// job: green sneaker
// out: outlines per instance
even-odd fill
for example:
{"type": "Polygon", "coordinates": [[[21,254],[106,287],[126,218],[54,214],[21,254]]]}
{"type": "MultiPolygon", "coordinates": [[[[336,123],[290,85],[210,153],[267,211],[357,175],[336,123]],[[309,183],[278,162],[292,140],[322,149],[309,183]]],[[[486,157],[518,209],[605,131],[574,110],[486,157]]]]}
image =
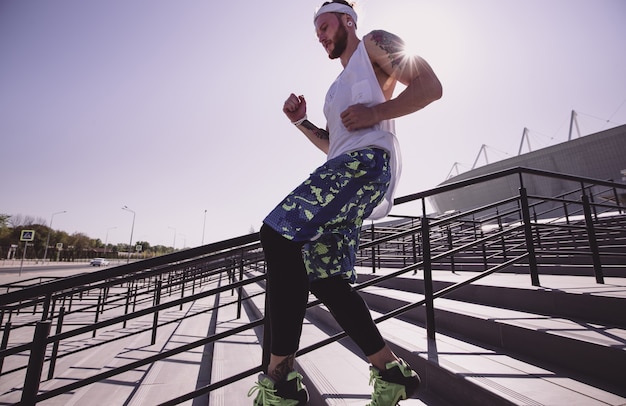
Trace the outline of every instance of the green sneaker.
{"type": "Polygon", "coordinates": [[[406,399],[412,395],[417,389],[421,381],[416,372],[412,370],[404,360],[400,359],[399,361],[394,361],[386,364],[386,371],[380,371],[371,365],[370,370],[370,386],[373,382],[374,389],[371,400],[368,406],[396,406],[400,400],[406,399]]]}
{"type": "Polygon", "coordinates": [[[302,375],[295,371],[291,371],[288,375],[286,380],[277,383],[266,374],[260,374],[258,381],[253,388],[248,391],[248,398],[256,392],[258,392],[254,400],[254,406],[301,406],[306,405],[308,398],[308,394],[305,387],[302,383],[302,375]]]}

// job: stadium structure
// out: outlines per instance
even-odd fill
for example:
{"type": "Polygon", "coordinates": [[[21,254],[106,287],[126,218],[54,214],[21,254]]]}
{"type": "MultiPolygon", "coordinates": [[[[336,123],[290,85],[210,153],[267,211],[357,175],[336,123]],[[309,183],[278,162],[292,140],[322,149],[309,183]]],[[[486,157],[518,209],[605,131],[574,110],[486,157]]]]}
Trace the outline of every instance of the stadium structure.
{"type": "MultiPolygon", "coordinates": [[[[582,176],[599,180],[626,183],[626,124],[589,135],[572,139],[572,125],[568,141],[475,168],[448,178],[437,186],[443,186],[515,167],[523,167],[557,172],[562,174],[582,176]]],[[[469,210],[508,198],[518,193],[519,182],[511,176],[490,182],[477,184],[432,196],[429,201],[435,212],[442,213],[469,210]]],[[[564,195],[581,185],[573,185],[570,181],[559,179],[537,178],[525,182],[529,194],[548,196],[564,195]]],[[[626,194],[616,195],[608,192],[601,198],[614,202],[617,197],[622,203],[626,202],[626,194]]],[[[520,146],[520,153],[526,132],[526,128],[520,146]]],[[[572,112],[572,124],[576,114],[572,112]]]]}

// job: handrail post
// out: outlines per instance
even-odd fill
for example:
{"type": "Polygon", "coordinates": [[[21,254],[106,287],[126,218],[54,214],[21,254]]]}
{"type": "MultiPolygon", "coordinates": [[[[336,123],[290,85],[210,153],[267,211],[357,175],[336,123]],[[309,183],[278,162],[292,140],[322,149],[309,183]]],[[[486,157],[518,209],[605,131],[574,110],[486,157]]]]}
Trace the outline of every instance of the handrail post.
{"type": "Polygon", "coordinates": [[[411,236],[412,250],[412,254],[413,262],[414,264],[418,262],[418,246],[415,233],[412,233],[411,236]]]}
{"type": "Polygon", "coordinates": [[[40,383],[45,357],[47,342],[51,326],[51,321],[46,320],[44,321],[38,321],[36,325],[25,378],[24,382],[24,386],[22,391],[21,404],[26,405],[35,405],[40,383]]]}
{"type": "MultiPolygon", "coordinates": [[[[267,275],[267,269],[265,275],[265,300],[263,321],[262,354],[262,367],[263,371],[267,373],[268,371],[271,353],[271,329],[269,316],[270,312],[269,289],[270,291],[267,275]]],[[[265,261],[265,267],[267,267],[267,263],[265,261]]]]}
{"type": "MultiPolygon", "coordinates": [[[[228,282],[229,284],[233,284],[236,280],[235,274],[236,260],[232,258],[232,264],[227,268],[228,282]]],[[[231,288],[231,296],[235,295],[234,294],[234,288],[231,288]]],[[[221,279],[221,275],[220,273],[220,277],[221,279]]]]}
{"type": "MultiPolygon", "coordinates": [[[[376,272],[376,247],[372,245],[372,252],[371,256],[372,266],[372,273],[375,274],[376,272]]],[[[375,226],[373,222],[372,222],[370,227],[371,233],[371,238],[373,242],[375,239],[375,226]]]]}
{"type": "Polygon", "coordinates": [[[592,218],[591,206],[589,201],[589,197],[584,193],[581,197],[584,214],[589,243],[592,254],[592,258],[596,281],[599,284],[604,284],[603,272],[599,252],[595,231],[592,218]]]}
{"type": "MultiPolygon", "coordinates": [[[[453,249],[453,241],[452,232],[450,226],[448,226],[447,229],[447,239],[448,249],[451,250],[453,249]]],[[[450,261],[451,269],[452,273],[455,273],[455,258],[454,253],[450,253],[450,261]]]]}
{"type": "MultiPolygon", "coordinates": [[[[132,288],[131,282],[129,282],[127,288],[126,296],[125,300],[124,313],[125,317],[128,313],[130,303],[130,299],[133,291],[133,286],[132,288]]],[[[122,325],[122,328],[126,328],[127,323],[127,319],[125,318],[122,325]]]]}
{"type": "MultiPolygon", "coordinates": [[[[482,256],[484,269],[482,270],[486,270],[488,269],[488,265],[487,252],[486,243],[483,241],[482,246],[481,244],[482,250],[482,256]]],[[[484,240],[484,232],[481,227],[480,234],[480,236],[481,240],[484,240]]]]}
{"type": "MultiPolygon", "coordinates": [[[[536,227],[535,230],[537,244],[540,250],[542,249],[542,243],[541,238],[540,231],[539,227],[536,227]]],[[[535,209],[533,206],[533,219],[536,225],[538,222],[538,217],[535,209]]]]}
{"type": "Polygon", "coordinates": [[[406,244],[405,242],[403,238],[403,240],[401,240],[401,247],[402,251],[401,254],[403,263],[403,267],[406,267],[407,265],[407,261],[406,244]]]}
{"type": "MultiPolygon", "coordinates": [[[[5,350],[8,346],[9,335],[11,331],[12,325],[12,324],[9,320],[5,325],[1,343],[0,344],[0,351],[5,350]]],[[[3,368],[4,358],[3,356],[0,356],[0,372],[1,374],[3,368]]]]}
{"type": "Polygon", "coordinates": [[[49,315],[51,303],[51,293],[47,294],[45,298],[43,303],[42,316],[41,320],[43,321],[47,319],[49,315]]]}
{"type": "MultiPolygon", "coordinates": [[[[506,244],[505,240],[504,235],[503,233],[500,237],[500,241],[502,252],[503,258],[506,262],[507,258],[506,244]]],[[[502,217],[500,216],[498,208],[496,207],[498,229],[501,233],[504,229],[502,221],[502,217]]]]}
{"type": "MultiPolygon", "coordinates": [[[[181,299],[185,298],[184,297],[185,291],[185,284],[187,276],[187,271],[185,270],[182,271],[181,291],[181,299]]],[[[183,309],[183,304],[181,300],[181,304],[179,306],[179,310],[182,311],[183,309]]]]}
{"type": "MultiPolygon", "coordinates": [[[[51,353],[50,362],[47,379],[50,380],[53,378],[56,365],[56,361],[59,347],[59,340],[55,340],[53,344],[52,355],[51,353]]],[[[65,307],[61,307],[58,315],[55,333],[55,335],[59,335],[62,331],[63,324],[65,312],[65,307]]]]}
{"type": "MultiPolygon", "coordinates": [[[[153,313],[153,325],[152,330],[151,345],[154,345],[156,342],[157,330],[158,324],[159,312],[158,310],[153,313]]],[[[154,303],[155,307],[159,305],[161,301],[161,297],[162,281],[158,280],[156,285],[154,303]]]]}
{"type": "MultiPolygon", "coordinates": [[[[417,252],[418,246],[417,248],[416,233],[414,232],[412,233],[411,234],[412,254],[413,264],[414,264],[418,262],[418,257],[417,252]]],[[[411,219],[411,228],[414,228],[414,219],[411,219]]]]}
{"type": "MultiPolygon", "coordinates": [[[[102,295],[99,295],[98,297],[97,306],[95,312],[95,319],[93,324],[96,325],[98,324],[99,320],[99,315],[101,311],[100,310],[101,306],[105,306],[102,303],[102,295]]],[[[92,333],[92,338],[95,338],[97,331],[97,330],[95,327],[92,333]]]]}
{"type": "MultiPolygon", "coordinates": [[[[475,214],[472,214],[472,228],[474,240],[476,240],[479,238],[477,232],[477,227],[476,223],[475,214]]],[[[473,244],[472,248],[474,255],[476,251],[476,246],[474,245],[473,244]]]]}
{"type": "MultiPolygon", "coordinates": [[[[238,288],[237,309],[237,314],[236,318],[239,319],[241,318],[242,310],[243,287],[244,286],[239,286],[238,288]]],[[[239,280],[242,281],[244,276],[244,259],[242,254],[242,256],[239,271],[239,280]]]]}
{"type": "Polygon", "coordinates": [[[52,319],[50,320],[54,319],[55,309],[56,311],[56,305],[57,299],[52,299],[51,307],[49,313],[48,318],[52,319]]]}
{"type": "Polygon", "coordinates": [[[563,207],[564,213],[566,220],[566,224],[569,225],[570,225],[570,221],[569,212],[567,207],[568,207],[565,201],[563,201],[563,207]]]}
{"type": "MultiPolygon", "coordinates": [[[[416,239],[416,234],[415,232],[411,234],[413,257],[413,262],[414,264],[418,262],[418,251],[420,255],[421,253],[421,249],[420,245],[416,239]]],[[[413,275],[417,275],[417,268],[413,271],[413,275]]],[[[418,237],[419,239],[419,234],[418,237]]]]}
{"type": "Polygon", "coordinates": [[[618,207],[619,214],[622,214],[622,208],[617,190],[617,189],[615,186],[612,188],[614,197],[616,204],[618,207]]]}
{"type": "Polygon", "coordinates": [[[536,256],[534,246],[531,223],[529,206],[527,192],[524,187],[520,187],[519,191],[520,193],[520,198],[522,209],[522,214],[524,226],[525,239],[526,243],[526,248],[529,255],[529,265],[531,277],[531,282],[533,286],[540,286],[538,273],[536,256]]]}
{"type": "Polygon", "coordinates": [[[429,232],[429,221],[425,214],[421,219],[422,225],[422,235],[424,274],[424,285],[426,313],[426,320],[427,334],[428,338],[434,340],[436,329],[435,324],[434,305],[433,290],[432,269],[429,232]]]}
{"type": "Polygon", "coordinates": [[[593,211],[593,216],[596,222],[598,219],[597,207],[595,204],[594,198],[592,190],[592,188],[590,185],[589,190],[589,202],[591,203],[590,207],[593,211]]]}
{"type": "Polygon", "coordinates": [[[136,284],[134,286],[134,292],[132,296],[133,298],[132,312],[135,312],[136,308],[138,292],[139,292],[139,286],[140,285],[136,284]]]}

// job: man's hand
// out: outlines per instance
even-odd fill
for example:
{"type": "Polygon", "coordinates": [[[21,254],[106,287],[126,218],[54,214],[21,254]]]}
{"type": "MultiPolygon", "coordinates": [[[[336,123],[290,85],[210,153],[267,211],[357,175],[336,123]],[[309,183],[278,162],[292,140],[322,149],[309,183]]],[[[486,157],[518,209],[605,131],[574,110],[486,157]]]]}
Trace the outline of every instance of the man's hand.
{"type": "Polygon", "coordinates": [[[283,111],[292,123],[297,124],[297,128],[318,148],[322,151],[327,154],[329,149],[329,135],[327,131],[319,128],[306,119],[306,101],[303,96],[297,96],[292,93],[284,103],[283,111]]]}
{"type": "Polygon", "coordinates": [[[368,107],[362,104],[356,104],[349,107],[341,113],[342,124],[350,131],[353,131],[369,127],[371,127],[379,122],[374,108],[368,107]]]}
{"type": "Polygon", "coordinates": [[[289,119],[290,121],[294,122],[299,120],[303,118],[306,114],[306,101],[303,96],[297,96],[292,93],[285,102],[283,107],[283,111],[289,119]]]}

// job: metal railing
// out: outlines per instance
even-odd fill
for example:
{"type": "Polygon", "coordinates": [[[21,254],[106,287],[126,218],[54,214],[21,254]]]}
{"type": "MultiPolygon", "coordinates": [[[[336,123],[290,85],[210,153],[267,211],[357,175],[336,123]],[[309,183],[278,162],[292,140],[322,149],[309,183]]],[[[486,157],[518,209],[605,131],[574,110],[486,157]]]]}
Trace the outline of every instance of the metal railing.
{"type": "MultiPolygon", "coordinates": [[[[405,305],[376,319],[377,323],[400,315],[419,306],[425,306],[427,335],[435,340],[434,300],[493,273],[521,268],[529,274],[533,285],[540,285],[540,260],[556,255],[586,259],[597,283],[604,283],[603,262],[623,253],[623,240],[613,241],[624,236],[624,225],[611,225],[606,213],[621,215],[625,209],[618,197],[626,193],[626,185],[612,182],[525,168],[514,168],[395,199],[399,209],[407,202],[421,201],[422,213],[396,216],[396,220],[364,227],[358,265],[371,267],[373,273],[382,267],[395,269],[354,287],[362,289],[411,272],[423,271],[425,290],[424,300],[405,305]],[[519,194],[472,210],[437,217],[426,215],[426,199],[434,195],[514,175],[519,181],[519,194]],[[529,194],[524,183],[530,177],[558,179],[575,185],[567,192],[554,197],[529,194]],[[434,292],[432,273],[438,267],[446,267],[454,272],[479,267],[480,273],[461,283],[434,292]],[[570,249],[562,245],[563,234],[585,242],[570,249]],[[615,201],[595,202],[607,194],[615,196],[615,201]],[[560,207],[558,215],[550,216],[556,204],[560,207]],[[550,243],[556,237],[559,244],[550,243]]],[[[230,305],[236,305],[238,318],[247,299],[246,287],[264,285],[264,260],[257,233],[245,236],[82,275],[45,281],[0,295],[0,323],[3,332],[0,347],[0,378],[14,374],[23,374],[24,383],[19,404],[29,405],[64,394],[123,373],[264,325],[266,320],[260,317],[231,330],[210,334],[206,337],[46,391],[39,391],[40,381],[54,379],[57,361],[128,337],[149,333],[154,345],[159,330],[167,325],[230,305]],[[233,302],[195,310],[190,304],[229,291],[235,296],[233,302]],[[5,360],[28,353],[28,362],[5,367],[5,360]],[[106,337],[98,336],[99,332],[118,325],[122,327],[106,337]]],[[[260,365],[166,401],[163,405],[173,405],[205,394],[262,371],[269,360],[269,339],[265,337],[260,365]]],[[[342,332],[298,351],[298,355],[306,354],[344,337],[342,332]]],[[[308,306],[316,306],[320,301],[312,301],[308,306]]]]}

